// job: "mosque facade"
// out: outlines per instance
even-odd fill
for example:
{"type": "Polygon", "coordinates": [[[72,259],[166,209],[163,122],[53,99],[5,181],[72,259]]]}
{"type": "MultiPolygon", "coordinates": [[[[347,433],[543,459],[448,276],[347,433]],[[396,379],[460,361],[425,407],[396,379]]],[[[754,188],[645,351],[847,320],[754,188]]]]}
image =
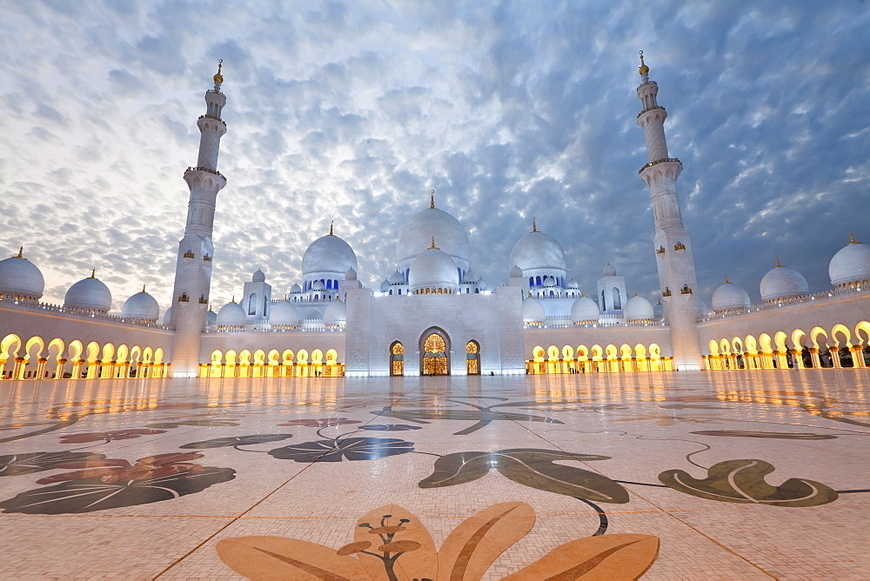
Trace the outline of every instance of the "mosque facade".
{"type": "Polygon", "coordinates": [[[728,279],[712,294],[709,310],[699,298],[691,238],[682,220],[677,183],[683,164],[668,152],[664,124],[668,111],[657,103],[658,88],[641,56],[638,124],[645,136],[648,159],[637,174],[648,187],[655,225],[649,258],[656,261],[659,283],[657,305],[640,296],[627,296],[625,279],[612,264],[605,265],[593,296],[586,296],[568,271],[563,246],[533,223],[529,232],[513,245],[505,279],[494,284],[479,277],[470,262],[470,242],[466,228],[430,196],[429,207],[408,218],[397,239],[396,268],[375,288],[365,288],[358,279],[356,253],[334,230],[312,242],[302,258],[302,278],[287,291],[273,288],[260,268],[241,287],[241,297],[213,311],[210,294],[215,245],[212,236],[218,194],[228,183],[217,167],[221,140],[227,129],[220,116],[226,103],[220,66],[205,97],[207,111],[196,121],[201,135],[197,163],[183,174],[190,191],[186,227],[178,247],[172,305],[164,313],[146,289],[126,299],[120,313],[111,313],[112,291],[93,274],[69,287],[62,306],[40,302],[45,284],[41,271],[20,252],[0,262],[0,379],[109,379],[153,377],[306,377],[634,372],[687,370],[800,369],[811,367],[867,367],[870,362],[870,247],[852,239],[829,262],[830,288],[812,294],[802,274],[778,263],[760,281],[761,304],[753,305],[745,289],[728,279]]]}

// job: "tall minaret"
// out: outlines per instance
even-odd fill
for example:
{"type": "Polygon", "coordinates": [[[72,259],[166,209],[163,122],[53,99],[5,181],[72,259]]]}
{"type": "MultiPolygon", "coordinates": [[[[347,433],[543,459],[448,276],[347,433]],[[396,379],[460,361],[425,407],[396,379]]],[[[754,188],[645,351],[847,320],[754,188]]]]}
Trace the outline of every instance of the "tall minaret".
{"type": "Polygon", "coordinates": [[[214,88],[205,92],[207,109],[205,115],[200,116],[197,123],[201,133],[197,165],[186,169],[184,176],[190,190],[187,219],[184,236],[179,243],[171,318],[171,325],[175,330],[171,360],[171,372],[174,377],[196,377],[199,372],[201,342],[206,320],[212,272],[213,244],[212,238],[216,196],[226,184],[226,179],[217,169],[220,140],[227,129],[220,116],[227,99],[220,90],[223,81],[221,60],[214,78],[214,88]]]}
{"type": "Polygon", "coordinates": [[[691,241],[682,221],[676,183],[683,167],[679,159],[669,157],[663,125],[667,115],[665,108],[658,105],[656,100],[658,89],[656,82],[648,80],[649,68],[645,64],[640,50],[640,65],[638,70],[642,80],[636,91],[643,108],[637,119],[638,125],[644,130],[649,161],[639,170],[639,174],[649,187],[655,225],[654,244],[665,318],[670,328],[671,345],[676,369],[682,370],[703,369],[700,341],[696,320],[700,312],[700,304],[696,295],[697,285],[691,241]]]}

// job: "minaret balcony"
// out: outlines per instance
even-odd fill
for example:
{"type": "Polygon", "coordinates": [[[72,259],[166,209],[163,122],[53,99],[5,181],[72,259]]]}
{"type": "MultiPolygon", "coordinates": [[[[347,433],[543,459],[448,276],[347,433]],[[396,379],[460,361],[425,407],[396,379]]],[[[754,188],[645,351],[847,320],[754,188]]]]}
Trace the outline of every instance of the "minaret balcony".
{"type": "Polygon", "coordinates": [[[681,161],[677,158],[662,158],[657,160],[646,163],[639,171],[638,169],[638,174],[642,174],[645,170],[656,165],[664,163],[677,163],[681,165],[681,161]]]}
{"type": "Polygon", "coordinates": [[[656,105],[645,109],[639,113],[638,112],[637,118],[639,118],[646,113],[647,113],[654,110],[665,110],[665,107],[656,105]]]}
{"type": "Polygon", "coordinates": [[[215,120],[221,123],[226,127],[227,125],[225,121],[224,121],[220,118],[216,116],[205,114],[207,115],[202,115],[198,117],[198,121],[200,119],[210,119],[215,120]]]}
{"type": "Polygon", "coordinates": [[[210,168],[202,166],[195,167],[188,167],[185,172],[192,172],[201,171],[213,174],[218,176],[222,178],[226,181],[225,176],[215,169],[210,168]]]}

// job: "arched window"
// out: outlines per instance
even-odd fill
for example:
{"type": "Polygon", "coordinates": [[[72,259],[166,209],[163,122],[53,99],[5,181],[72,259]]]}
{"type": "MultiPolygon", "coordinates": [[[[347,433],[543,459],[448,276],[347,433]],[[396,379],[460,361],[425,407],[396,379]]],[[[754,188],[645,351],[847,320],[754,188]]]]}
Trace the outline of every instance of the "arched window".
{"type": "Polygon", "coordinates": [[[255,315],[257,306],[257,297],[255,293],[253,293],[249,296],[248,305],[248,315],[255,315]]]}
{"type": "Polygon", "coordinates": [[[621,302],[620,293],[618,288],[612,288],[613,302],[613,309],[617,310],[621,309],[621,302]]]}
{"type": "Polygon", "coordinates": [[[469,375],[480,375],[481,372],[480,367],[480,346],[476,341],[472,340],[466,344],[466,351],[467,373],[469,375]]]}
{"type": "Polygon", "coordinates": [[[268,308],[270,298],[268,295],[264,296],[263,311],[263,316],[266,317],[269,315],[268,308]]]}
{"type": "Polygon", "coordinates": [[[529,280],[529,284],[530,286],[534,286],[534,277],[530,277],[529,280]]]}
{"type": "Polygon", "coordinates": [[[404,376],[404,347],[402,343],[397,341],[392,344],[390,348],[390,376],[404,376]]]}
{"type": "Polygon", "coordinates": [[[440,334],[436,332],[432,332],[425,337],[423,342],[421,371],[422,375],[449,375],[449,360],[445,338],[440,334]]]}
{"type": "Polygon", "coordinates": [[[542,276],[539,276],[535,277],[536,282],[536,286],[540,286],[542,284],[541,277],[542,276]]]}
{"type": "Polygon", "coordinates": [[[603,289],[601,292],[601,310],[603,311],[607,311],[605,297],[605,292],[603,289]]]}

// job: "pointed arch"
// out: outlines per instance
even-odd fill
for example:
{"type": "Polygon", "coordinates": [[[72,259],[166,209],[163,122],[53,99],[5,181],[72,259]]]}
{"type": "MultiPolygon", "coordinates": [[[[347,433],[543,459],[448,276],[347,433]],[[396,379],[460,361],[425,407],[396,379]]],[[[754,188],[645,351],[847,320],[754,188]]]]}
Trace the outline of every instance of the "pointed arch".
{"type": "Polygon", "coordinates": [[[398,341],[394,341],[390,346],[390,376],[404,376],[404,345],[398,341]]]}
{"type": "Polygon", "coordinates": [[[480,362],[480,344],[475,340],[469,340],[466,345],[466,371],[467,375],[481,375],[480,362]]]}
{"type": "Polygon", "coordinates": [[[450,357],[451,348],[449,336],[444,330],[438,327],[431,327],[421,334],[419,341],[420,361],[420,365],[421,375],[450,375],[451,364],[450,357]]]}

